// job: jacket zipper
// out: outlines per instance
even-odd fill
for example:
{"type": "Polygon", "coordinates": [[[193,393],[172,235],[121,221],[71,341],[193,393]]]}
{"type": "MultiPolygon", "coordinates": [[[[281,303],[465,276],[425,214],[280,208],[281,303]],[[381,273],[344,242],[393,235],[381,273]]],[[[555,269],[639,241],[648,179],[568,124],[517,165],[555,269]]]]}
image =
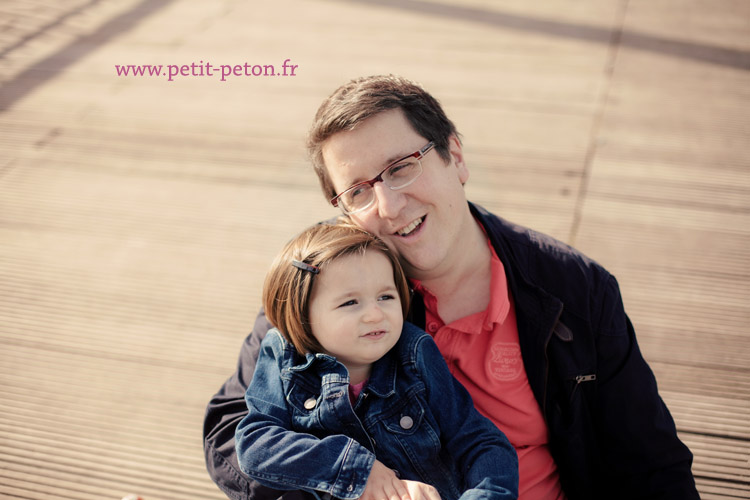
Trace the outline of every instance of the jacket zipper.
{"type": "Polygon", "coordinates": [[[596,374],[589,374],[587,375],[579,375],[574,378],[576,384],[571,393],[569,399],[572,402],[577,391],[579,385],[584,382],[596,381],[596,374]]]}

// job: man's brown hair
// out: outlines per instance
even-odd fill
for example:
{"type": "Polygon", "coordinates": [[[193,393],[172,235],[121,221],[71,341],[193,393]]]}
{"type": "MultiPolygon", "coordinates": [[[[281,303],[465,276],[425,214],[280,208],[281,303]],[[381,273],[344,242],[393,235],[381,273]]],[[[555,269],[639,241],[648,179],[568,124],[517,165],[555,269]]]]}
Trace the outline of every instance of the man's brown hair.
{"type": "Polygon", "coordinates": [[[294,260],[318,269],[320,273],[325,273],[327,264],[343,256],[373,251],[380,252],[388,258],[393,269],[393,277],[405,317],[408,310],[410,295],[407,279],[395,254],[391,252],[383,241],[369,233],[347,222],[341,222],[337,224],[318,224],[304,231],[287,244],[274,261],[266,277],[263,289],[263,302],[266,315],[269,320],[301,354],[323,352],[322,347],[313,335],[309,319],[309,303],[317,277],[317,273],[292,265],[294,260]]]}
{"type": "Polygon", "coordinates": [[[354,129],[359,123],[381,112],[392,109],[401,109],[408,121],[417,133],[426,139],[435,143],[435,149],[446,163],[450,161],[449,138],[453,135],[458,136],[455,126],[447,117],[438,101],[423,89],[420,85],[402,77],[391,75],[383,75],[354,79],[338,88],[319,107],[308,135],[307,146],[309,155],[325,196],[330,199],[337,195],[323,160],[322,150],[324,142],[336,133],[354,129]]]}

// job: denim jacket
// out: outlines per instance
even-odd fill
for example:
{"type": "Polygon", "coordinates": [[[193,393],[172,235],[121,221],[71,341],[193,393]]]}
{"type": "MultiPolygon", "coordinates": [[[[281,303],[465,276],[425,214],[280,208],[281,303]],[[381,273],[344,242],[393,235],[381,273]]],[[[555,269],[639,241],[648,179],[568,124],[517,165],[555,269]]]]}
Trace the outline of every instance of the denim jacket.
{"type": "Polygon", "coordinates": [[[349,398],[347,369],[333,357],[325,354],[300,355],[278,330],[271,330],[262,343],[256,371],[245,397],[249,412],[236,429],[236,445],[241,470],[261,484],[277,489],[327,493],[337,498],[354,499],[362,496],[375,458],[397,472],[399,478],[415,480],[434,485],[442,499],[514,499],[518,492],[518,465],[515,450],[501,431],[475,410],[468,392],[454,378],[429,334],[406,322],[400,339],[390,352],[375,363],[366,386],[352,406],[349,398]]]}

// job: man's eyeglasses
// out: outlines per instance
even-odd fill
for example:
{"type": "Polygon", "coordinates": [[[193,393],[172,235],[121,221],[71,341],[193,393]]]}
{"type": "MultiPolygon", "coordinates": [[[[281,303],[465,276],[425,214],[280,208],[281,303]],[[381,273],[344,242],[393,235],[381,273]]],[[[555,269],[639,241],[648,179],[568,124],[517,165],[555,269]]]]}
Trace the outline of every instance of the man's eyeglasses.
{"type": "Polygon", "coordinates": [[[330,200],[332,206],[341,208],[345,214],[352,214],[368,209],[374,202],[376,197],[374,187],[377,182],[383,182],[390,190],[397,190],[407,187],[421,175],[422,171],[421,159],[435,146],[432,141],[419,150],[392,163],[372,179],[358,183],[350,187],[330,200]]]}

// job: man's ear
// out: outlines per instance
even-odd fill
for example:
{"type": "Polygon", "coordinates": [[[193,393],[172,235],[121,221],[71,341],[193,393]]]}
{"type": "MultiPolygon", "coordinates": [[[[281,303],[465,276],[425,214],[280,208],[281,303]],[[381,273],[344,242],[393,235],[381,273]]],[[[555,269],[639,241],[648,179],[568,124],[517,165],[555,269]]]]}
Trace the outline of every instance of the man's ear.
{"type": "Polygon", "coordinates": [[[463,149],[459,139],[454,133],[448,139],[449,152],[451,159],[458,171],[459,180],[463,186],[466,183],[469,177],[469,171],[464,159],[463,149]]]}

